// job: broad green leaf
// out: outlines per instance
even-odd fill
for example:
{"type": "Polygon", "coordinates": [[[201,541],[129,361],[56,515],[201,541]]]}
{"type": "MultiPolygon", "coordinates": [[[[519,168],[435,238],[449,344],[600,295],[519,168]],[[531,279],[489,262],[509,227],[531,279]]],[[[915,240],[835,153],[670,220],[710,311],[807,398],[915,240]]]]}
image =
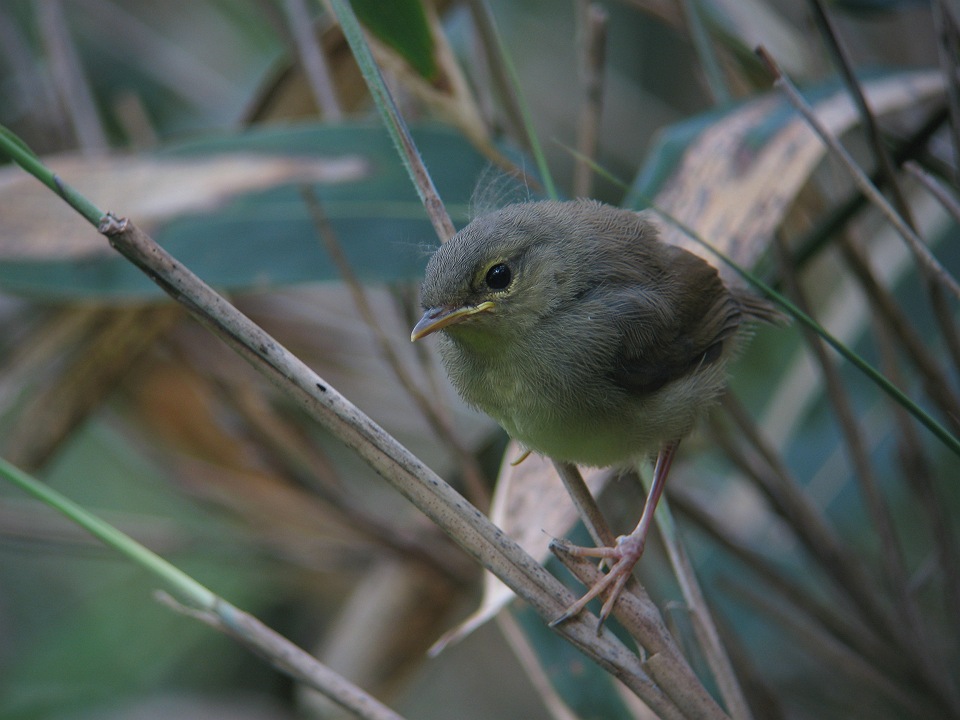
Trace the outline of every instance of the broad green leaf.
{"type": "Polygon", "coordinates": [[[438,69],[434,53],[435,45],[421,0],[393,0],[386,2],[375,0],[352,0],[351,4],[361,22],[381,41],[401,55],[425,80],[432,81],[435,77],[438,69]]]}

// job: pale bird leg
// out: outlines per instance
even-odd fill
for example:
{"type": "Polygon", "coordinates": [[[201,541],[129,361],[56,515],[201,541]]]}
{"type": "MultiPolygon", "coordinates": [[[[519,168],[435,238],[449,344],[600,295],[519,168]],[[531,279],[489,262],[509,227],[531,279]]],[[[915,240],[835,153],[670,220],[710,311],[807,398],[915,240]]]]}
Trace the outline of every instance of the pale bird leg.
{"type": "Polygon", "coordinates": [[[642,515],[636,527],[630,534],[618,537],[615,546],[593,547],[565,546],[563,550],[578,557],[595,557],[613,561],[610,571],[593,585],[587,593],[563,612],[559,617],[549,624],[554,626],[578,614],[593,599],[613,586],[601,609],[598,630],[610,614],[632,573],[633,569],[642,556],[645,546],[646,538],[653,520],[655,510],[662,494],[679,441],[674,441],[662,447],[658,455],[651,484],[642,515]]]}

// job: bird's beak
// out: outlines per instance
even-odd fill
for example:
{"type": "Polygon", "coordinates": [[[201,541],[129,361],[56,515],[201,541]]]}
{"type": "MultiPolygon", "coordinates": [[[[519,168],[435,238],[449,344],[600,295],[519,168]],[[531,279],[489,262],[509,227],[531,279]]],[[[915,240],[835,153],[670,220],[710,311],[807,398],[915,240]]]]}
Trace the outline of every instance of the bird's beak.
{"type": "Polygon", "coordinates": [[[448,326],[461,322],[474,315],[492,310],[496,304],[490,301],[486,301],[476,305],[464,306],[453,308],[444,307],[427,309],[421,318],[416,324],[411,333],[411,341],[416,341],[448,326]]]}

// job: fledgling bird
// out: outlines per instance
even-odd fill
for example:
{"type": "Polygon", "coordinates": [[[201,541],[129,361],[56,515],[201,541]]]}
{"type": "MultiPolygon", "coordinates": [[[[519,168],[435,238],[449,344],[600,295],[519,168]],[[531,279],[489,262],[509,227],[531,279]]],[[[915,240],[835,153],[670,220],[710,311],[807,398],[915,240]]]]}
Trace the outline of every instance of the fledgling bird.
{"type": "Polygon", "coordinates": [[[467,403],[489,414],[523,447],[556,460],[591,466],[623,466],[658,452],[653,480],[638,527],[609,548],[574,548],[578,554],[607,558],[611,571],[556,621],[575,615],[594,597],[613,586],[600,616],[607,617],[639,557],[677,445],[726,386],[726,364],[735,348],[739,328],[748,320],[773,320],[778,313],[759,297],[724,284],[714,267],[698,256],[663,242],[647,215],[586,200],[565,202],[545,201],[514,204],[474,220],[435,252],[428,264],[420,295],[425,312],[411,333],[414,341],[438,331],[441,360],[457,391],[467,403]]]}

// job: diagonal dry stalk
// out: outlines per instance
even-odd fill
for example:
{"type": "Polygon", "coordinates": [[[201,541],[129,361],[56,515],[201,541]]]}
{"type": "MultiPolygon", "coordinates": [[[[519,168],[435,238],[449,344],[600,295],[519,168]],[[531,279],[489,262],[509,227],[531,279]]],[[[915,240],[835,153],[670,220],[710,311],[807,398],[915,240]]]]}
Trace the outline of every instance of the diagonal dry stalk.
{"type": "MultiPolygon", "coordinates": [[[[434,473],[321,378],[129,222],[106,215],[100,227],[115,248],[234,349],[310,415],[356,453],[464,548],[468,553],[496,575],[548,621],[556,617],[575,600],[573,594],[434,473]]],[[[664,718],[679,718],[684,716],[664,690],[655,684],[644,668],[641,659],[609,632],[598,634],[596,618],[583,614],[560,625],[555,629],[622,682],[664,718]]]]}
{"type": "MultiPolygon", "coordinates": [[[[849,457],[871,520],[881,545],[881,561],[888,587],[893,589],[901,619],[906,622],[914,633],[922,633],[918,607],[909,593],[907,575],[902,547],[895,529],[890,509],[883,495],[866,446],[867,442],[860,429],[851,399],[845,389],[835,362],[818,336],[802,327],[805,342],[815,357],[824,381],[827,396],[848,449],[849,457]]],[[[778,232],[775,244],[787,290],[801,309],[808,314],[812,312],[806,294],[790,264],[786,242],[778,232]]]]}
{"type": "Polygon", "coordinates": [[[918,266],[930,282],[935,282],[946,292],[956,298],[960,298],[960,283],[946,270],[907,222],[890,204],[834,136],[820,123],[812,109],[800,93],[780,70],[776,63],[761,45],[756,51],[775,78],[775,85],[781,89],[792,104],[829,148],[833,156],[842,162],[859,188],[883,214],[904,240],[916,259],[918,266]]]}
{"type": "MultiPolygon", "coordinates": [[[[637,583],[631,592],[623,593],[614,609],[613,614],[629,633],[641,643],[648,655],[644,663],[652,678],[668,692],[681,709],[690,717],[723,717],[722,711],[700,684],[696,676],[672,639],[671,635],[655,605],[641,586],[637,583]]],[[[555,553],[561,562],[587,586],[593,585],[602,577],[596,565],[586,558],[560,551],[555,553]]]]}
{"type": "MultiPolygon", "coordinates": [[[[357,59],[363,69],[365,78],[386,125],[395,138],[397,146],[430,215],[435,216],[431,202],[443,206],[432,185],[427,170],[418,163],[419,157],[413,144],[404,141],[409,135],[403,120],[397,111],[389,90],[383,84],[381,75],[366,46],[349,6],[337,0],[330,0],[357,59]]],[[[691,568],[673,533],[668,533],[674,567],[694,617],[698,636],[733,716],[741,718],[749,717],[749,710],[722,647],[691,568]]],[[[576,469],[558,464],[558,470],[587,525],[596,540],[610,540],[612,537],[576,469]]],[[[554,196],[552,184],[535,135],[530,131],[530,140],[543,174],[549,195],[554,196]]],[[[499,53],[512,71],[504,48],[497,42],[499,53]]],[[[435,222],[441,242],[448,238],[435,222]]],[[[521,97],[520,108],[524,108],[521,97]]],[[[495,27],[492,36],[496,38],[495,27]]]]}
{"type": "Polygon", "coordinates": [[[217,601],[211,610],[200,610],[182,605],[166,593],[159,592],[156,599],[173,610],[198,620],[230,636],[253,652],[266,655],[277,668],[318,691],[364,720],[404,720],[404,718],[315,660],[310,654],[291,643],[253,616],[223,601],[217,601]]]}
{"type": "Polygon", "coordinates": [[[948,376],[922,336],[914,327],[909,318],[899,305],[895,297],[881,282],[872,262],[858,243],[844,233],[838,238],[838,246],[843,260],[870,300],[872,310],[883,322],[912,361],[914,366],[920,374],[925,392],[930,401],[940,412],[943,419],[954,432],[960,432],[960,399],[952,389],[948,376]]]}
{"type": "Polygon", "coordinates": [[[344,112],[333,81],[333,77],[311,18],[308,6],[305,0],[285,0],[284,7],[288,28],[294,42],[299,59],[309,83],[310,88],[321,114],[327,120],[338,122],[344,118],[344,112]]]}
{"type": "MultiPolygon", "coordinates": [[[[889,672],[889,667],[896,667],[899,661],[894,650],[859,618],[840,597],[830,603],[816,596],[808,586],[790,576],[759,548],[755,548],[742,538],[729,519],[718,512],[681,485],[675,485],[668,489],[671,500],[681,513],[767,584],[783,600],[789,602],[827,632],[862,656],[880,672],[889,672]]],[[[900,678],[893,674],[892,680],[900,678]]]]}
{"type": "MultiPolygon", "coordinates": [[[[861,123],[864,128],[880,174],[891,196],[893,206],[904,222],[915,234],[917,226],[895,171],[891,154],[883,142],[877,121],[858,80],[850,56],[821,0],[810,0],[817,23],[833,54],[846,84],[860,111],[861,123]]],[[[925,272],[927,291],[937,323],[955,364],[960,366],[960,337],[943,287],[931,274],[925,272]]],[[[952,73],[946,72],[948,98],[954,93],[956,83],[948,80],[952,73]]]]}
{"type": "Polygon", "coordinates": [[[327,251],[350,290],[355,306],[369,329],[373,334],[381,353],[400,383],[430,426],[436,436],[451,449],[461,467],[466,485],[476,505],[486,508],[489,504],[488,483],[476,457],[467,449],[456,435],[448,420],[441,414],[433,401],[419,388],[395,350],[392,341],[383,330],[372,309],[363,286],[350,266],[333,226],[329,223],[318,197],[309,187],[303,187],[302,193],[317,232],[327,251]]]}

